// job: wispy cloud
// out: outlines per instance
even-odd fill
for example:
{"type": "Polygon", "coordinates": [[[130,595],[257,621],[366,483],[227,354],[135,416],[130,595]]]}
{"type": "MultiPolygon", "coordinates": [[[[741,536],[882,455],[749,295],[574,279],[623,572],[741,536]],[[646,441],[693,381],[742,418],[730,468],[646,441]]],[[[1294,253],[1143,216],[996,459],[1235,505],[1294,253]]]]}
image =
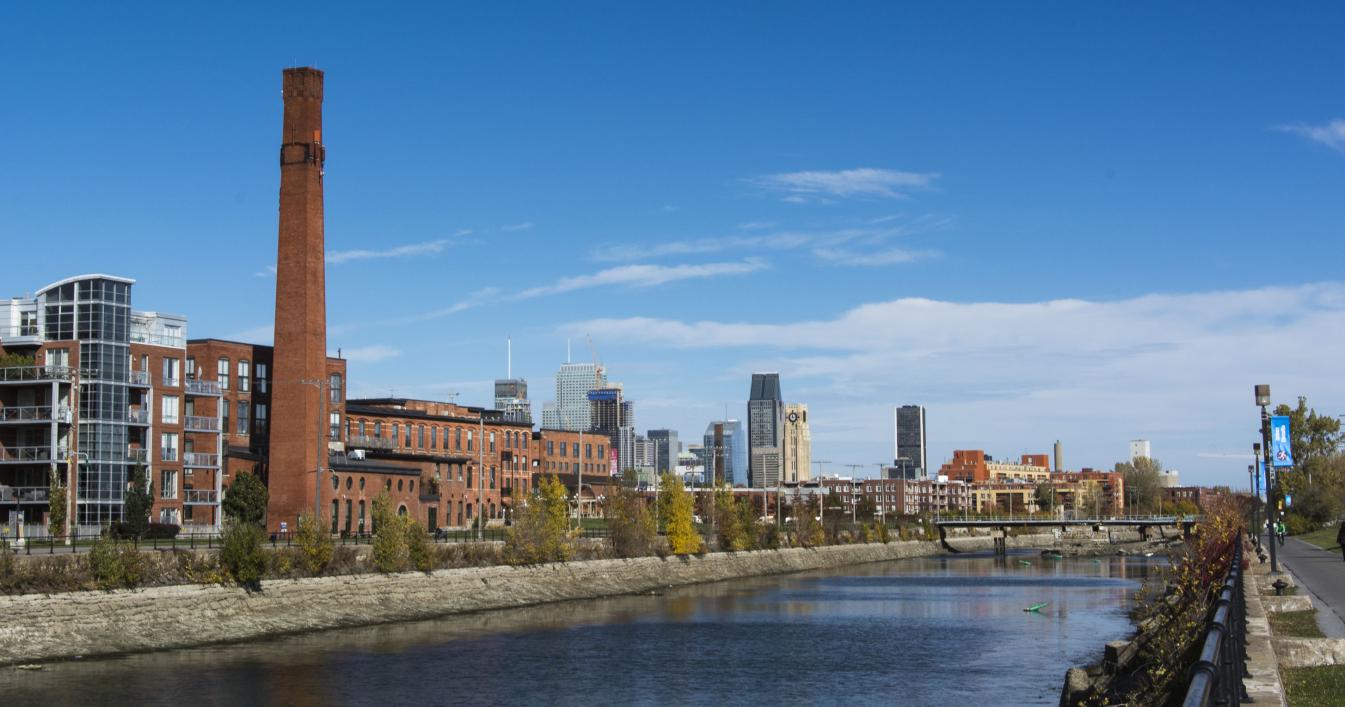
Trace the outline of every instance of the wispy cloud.
{"type": "Polygon", "coordinates": [[[395,320],[395,323],[412,323],[451,316],[480,306],[489,302],[500,298],[501,292],[498,288],[489,287],[480,289],[446,307],[422,313],[411,317],[395,320]]]}
{"type": "Polygon", "coordinates": [[[224,337],[227,340],[239,341],[247,343],[265,344],[270,345],[273,339],[273,324],[266,324],[235,332],[224,337]]]}
{"type": "Polygon", "coordinates": [[[1276,126],[1277,130],[1288,132],[1325,145],[1330,148],[1345,153],[1345,120],[1335,119],[1323,125],[1310,125],[1298,124],[1276,126]]]}
{"type": "Polygon", "coordinates": [[[508,232],[524,231],[532,228],[536,225],[530,221],[527,221],[519,223],[501,226],[501,230],[508,232]]]}
{"type": "Polygon", "coordinates": [[[590,274],[563,278],[552,284],[525,289],[508,298],[512,300],[520,300],[602,286],[622,285],[634,287],[651,287],[682,280],[699,279],[750,273],[765,269],[769,266],[764,259],[749,258],[742,261],[698,264],[683,264],[670,266],[642,264],[618,266],[590,274]]]}
{"type": "Polygon", "coordinates": [[[373,363],[400,356],[402,352],[398,349],[383,345],[369,345],[342,350],[341,354],[348,361],[364,363],[373,363]]]}
{"type": "Polygon", "coordinates": [[[874,267],[910,263],[938,256],[938,251],[928,250],[911,250],[899,248],[890,248],[869,252],[858,251],[844,248],[819,248],[812,251],[819,259],[841,265],[864,267],[874,267]]]}
{"type": "Polygon", "coordinates": [[[887,218],[857,227],[812,231],[785,230],[755,234],[734,234],[696,239],[667,241],[649,244],[610,243],[601,245],[591,251],[590,256],[595,261],[623,261],[739,250],[755,252],[812,249],[817,257],[834,262],[850,259],[875,258],[881,262],[866,262],[862,264],[895,264],[933,255],[935,251],[907,251],[882,247],[892,239],[941,230],[953,222],[950,217],[923,215],[902,223],[893,223],[887,218]],[[901,259],[903,253],[917,257],[901,259]],[[850,249],[842,252],[843,246],[850,249]]]}
{"type": "Polygon", "coordinates": [[[781,173],[759,176],[746,180],[761,189],[785,194],[782,200],[793,203],[828,200],[828,198],[899,199],[905,198],[913,191],[929,189],[939,175],[935,173],[922,173],[873,168],[858,168],[838,171],[819,171],[815,170],[781,173]]]}
{"type": "Polygon", "coordinates": [[[376,259],[400,258],[441,252],[451,243],[451,239],[440,239],[431,241],[402,245],[380,250],[357,249],[340,251],[329,251],[326,255],[326,263],[331,264],[340,264],[354,261],[376,259]]]}
{"type": "Polygon", "coordinates": [[[274,278],[276,273],[276,265],[270,265],[254,273],[254,277],[261,278],[274,278]]]}

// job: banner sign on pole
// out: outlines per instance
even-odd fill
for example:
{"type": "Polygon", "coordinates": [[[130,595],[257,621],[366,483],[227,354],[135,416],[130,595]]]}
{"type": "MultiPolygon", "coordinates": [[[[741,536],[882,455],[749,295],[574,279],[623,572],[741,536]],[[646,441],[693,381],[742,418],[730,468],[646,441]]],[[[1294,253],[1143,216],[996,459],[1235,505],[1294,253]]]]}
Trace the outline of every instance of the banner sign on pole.
{"type": "Polygon", "coordinates": [[[1271,416],[1271,438],[1272,466],[1277,468],[1282,467],[1290,467],[1294,465],[1290,440],[1290,420],[1288,416],[1271,416]]]}

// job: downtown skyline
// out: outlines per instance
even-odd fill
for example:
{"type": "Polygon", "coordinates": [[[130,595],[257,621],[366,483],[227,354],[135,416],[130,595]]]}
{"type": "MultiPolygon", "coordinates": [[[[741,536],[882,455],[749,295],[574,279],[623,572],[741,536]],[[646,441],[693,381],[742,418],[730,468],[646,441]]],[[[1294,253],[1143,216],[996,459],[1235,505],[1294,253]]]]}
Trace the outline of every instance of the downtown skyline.
{"type": "Polygon", "coordinates": [[[1345,102],[1330,92],[1342,49],[1330,42],[1330,18],[1223,15],[1211,36],[1187,36],[1204,18],[1167,16],[1163,28],[1144,24],[1142,10],[1015,16],[985,8],[967,18],[904,10],[901,41],[889,43],[854,15],[831,14],[819,29],[805,6],[781,5],[775,24],[749,26],[749,13],[707,8],[714,20],[644,15],[613,5],[600,17],[452,16],[461,45],[415,29],[387,56],[406,18],[330,13],[308,47],[279,42],[257,13],[228,20],[246,52],[226,52],[208,32],[173,38],[171,13],[104,33],[98,10],[70,21],[30,7],[0,10],[9,66],[43,66],[42,75],[14,74],[0,146],[12,168],[0,176],[0,231],[10,243],[38,244],[59,257],[7,258],[0,270],[12,293],[85,272],[135,277],[138,306],[188,316],[190,334],[269,343],[274,284],[276,66],[311,61],[328,71],[328,348],[349,358],[351,396],[402,395],[488,406],[512,335],[515,376],[528,379],[537,416],[570,338],[575,363],[590,361],[583,337],[593,335],[601,360],[640,405],[640,429],[672,428],[693,439],[710,419],[744,418],[750,373],[779,370],[789,399],[810,404],[813,454],[840,464],[890,461],[892,406],[911,403],[927,407],[931,467],[962,447],[1010,458],[1064,441],[1067,466],[1111,467],[1134,438],[1152,439],[1155,455],[1191,484],[1238,483],[1252,437],[1245,388],[1267,380],[1283,403],[1302,393],[1322,413],[1345,412],[1345,390],[1331,364],[1345,328],[1345,287],[1333,265],[1343,254],[1335,195],[1345,167],[1345,102]],[[920,28],[961,26],[968,55],[920,41],[920,28]],[[621,32],[640,21],[659,24],[643,47],[621,32]],[[146,40],[100,63],[99,45],[146,40]],[[824,49],[805,61],[788,50],[811,39],[824,49]],[[36,41],[59,20],[69,45],[36,41]],[[1180,37],[1199,50],[1185,60],[1165,42],[1180,37]],[[1078,65],[1039,63],[1066,50],[1080,55],[1078,65]],[[578,24],[586,41],[565,40],[564,21],[578,24]],[[1053,112],[1049,98],[1064,87],[1071,102],[1053,112]],[[1250,34],[1268,38],[1235,57],[1250,34]],[[1126,28],[1151,32],[1132,46],[1126,28]],[[1042,46],[1013,42],[1014,28],[1042,46]],[[377,41],[347,45],[361,30],[377,41]],[[671,35],[692,43],[672,52],[671,35]]]}

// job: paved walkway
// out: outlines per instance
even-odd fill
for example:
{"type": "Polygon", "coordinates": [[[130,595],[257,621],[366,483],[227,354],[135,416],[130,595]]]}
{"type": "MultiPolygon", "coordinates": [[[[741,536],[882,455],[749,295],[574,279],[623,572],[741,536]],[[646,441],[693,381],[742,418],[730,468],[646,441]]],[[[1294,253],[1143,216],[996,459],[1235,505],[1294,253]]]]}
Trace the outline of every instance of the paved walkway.
{"type": "Polygon", "coordinates": [[[1277,547],[1279,562],[1293,574],[1299,586],[1307,591],[1318,611],[1318,622],[1324,633],[1330,638],[1345,638],[1345,564],[1339,551],[1327,551],[1290,536],[1282,547],[1277,547]]]}

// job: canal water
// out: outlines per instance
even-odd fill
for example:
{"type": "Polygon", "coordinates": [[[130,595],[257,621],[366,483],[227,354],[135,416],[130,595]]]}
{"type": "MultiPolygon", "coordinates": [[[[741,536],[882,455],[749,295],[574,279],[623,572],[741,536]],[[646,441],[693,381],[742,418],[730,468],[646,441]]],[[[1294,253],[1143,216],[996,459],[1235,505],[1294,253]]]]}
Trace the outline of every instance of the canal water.
{"type": "Polygon", "coordinates": [[[843,704],[976,705],[1056,704],[1066,668],[1100,659],[1103,643],[1129,634],[1128,608],[1152,564],[1143,558],[1047,559],[1026,553],[1006,558],[983,556],[925,558],[683,588],[656,595],[630,596],[482,613],[422,622],[328,632],[253,643],[49,665],[35,672],[0,668],[0,698],[5,704],[306,705],[798,705],[843,704]],[[1023,609],[1045,602],[1039,613],[1023,609]]]}

